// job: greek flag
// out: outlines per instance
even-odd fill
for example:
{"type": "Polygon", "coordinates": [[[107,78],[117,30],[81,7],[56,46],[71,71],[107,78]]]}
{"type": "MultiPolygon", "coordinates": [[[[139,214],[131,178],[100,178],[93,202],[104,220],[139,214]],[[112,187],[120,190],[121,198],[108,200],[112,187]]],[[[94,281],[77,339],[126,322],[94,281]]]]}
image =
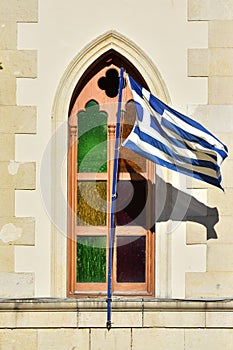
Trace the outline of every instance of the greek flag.
{"type": "Polygon", "coordinates": [[[132,150],[142,156],[160,165],[203,181],[223,189],[221,182],[220,166],[222,162],[227,156],[228,151],[226,146],[211,133],[199,123],[176,111],[165,104],[137,83],[132,77],[128,76],[128,81],[132,91],[137,113],[137,117],[133,128],[128,138],[124,141],[123,146],[132,150]]]}

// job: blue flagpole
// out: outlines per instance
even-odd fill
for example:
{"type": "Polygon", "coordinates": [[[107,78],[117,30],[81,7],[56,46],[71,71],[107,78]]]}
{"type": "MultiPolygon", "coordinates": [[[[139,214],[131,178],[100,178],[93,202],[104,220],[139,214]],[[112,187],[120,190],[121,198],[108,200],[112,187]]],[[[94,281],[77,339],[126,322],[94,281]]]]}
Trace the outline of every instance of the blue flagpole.
{"type": "Polygon", "coordinates": [[[118,162],[119,152],[120,130],[121,108],[122,96],[124,68],[120,68],[120,73],[119,85],[118,102],[117,119],[116,126],[115,141],[114,164],[113,170],[112,193],[111,201],[110,222],[110,229],[109,246],[108,269],[108,281],[107,298],[106,303],[107,301],[107,319],[106,326],[109,331],[111,328],[111,313],[112,291],[112,270],[113,250],[115,234],[115,201],[117,197],[117,184],[118,162]]]}

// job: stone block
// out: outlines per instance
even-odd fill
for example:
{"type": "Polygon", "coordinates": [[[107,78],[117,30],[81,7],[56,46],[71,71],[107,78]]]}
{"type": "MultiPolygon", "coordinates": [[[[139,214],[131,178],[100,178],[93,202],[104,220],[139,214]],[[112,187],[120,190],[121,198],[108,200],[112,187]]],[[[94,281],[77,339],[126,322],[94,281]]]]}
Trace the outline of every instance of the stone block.
{"type": "Polygon", "coordinates": [[[213,48],[209,50],[209,75],[212,76],[232,76],[233,74],[233,48],[213,48]]]}
{"type": "MultiPolygon", "coordinates": [[[[142,313],[139,311],[127,312],[129,311],[124,311],[124,313],[113,310],[115,311],[112,314],[112,321],[113,327],[142,327],[142,313]]],[[[81,327],[93,327],[91,328],[105,327],[106,323],[106,313],[104,312],[85,311],[79,311],[78,316],[78,326],[81,327]]]]}
{"type": "Polygon", "coordinates": [[[205,244],[207,241],[207,235],[206,228],[202,225],[198,223],[192,222],[187,222],[186,227],[186,244],[205,244]]]}
{"type": "Polygon", "coordinates": [[[89,329],[45,329],[38,329],[38,346],[37,350],[65,350],[65,349],[69,350],[89,349],[89,329]]]}
{"type": "Polygon", "coordinates": [[[204,77],[208,76],[209,72],[209,50],[207,49],[189,49],[188,52],[188,76],[193,77],[204,77]]]}
{"type": "Polygon", "coordinates": [[[16,326],[20,328],[73,328],[77,327],[77,313],[70,311],[45,311],[41,312],[37,311],[38,312],[30,311],[19,311],[17,314],[17,321],[16,326]]]}
{"type": "Polygon", "coordinates": [[[207,251],[207,271],[223,271],[221,272],[228,271],[233,271],[233,260],[232,258],[233,244],[228,243],[226,244],[211,245],[209,246],[208,244],[207,251]]]}
{"type": "Polygon", "coordinates": [[[0,292],[0,298],[26,298],[33,297],[34,293],[34,274],[32,273],[16,273],[0,272],[0,283],[1,287],[0,292]]]}
{"type": "Polygon", "coordinates": [[[231,117],[233,113],[233,105],[188,105],[188,114],[193,118],[199,122],[209,130],[213,133],[229,133],[233,132],[233,121],[231,117]],[[221,118],[218,117],[221,115],[221,118]]]}
{"type": "Polygon", "coordinates": [[[38,350],[37,343],[37,330],[13,329],[7,329],[3,330],[0,330],[0,349],[9,350],[38,350]]]}
{"type": "Polygon", "coordinates": [[[98,349],[104,350],[115,349],[113,350],[131,349],[131,330],[129,329],[116,329],[112,328],[110,332],[108,330],[104,329],[92,329],[91,332],[91,349],[94,350],[100,350],[98,349]]]}
{"type": "Polygon", "coordinates": [[[233,18],[233,0],[188,0],[188,19],[191,20],[195,20],[199,21],[204,20],[232,20],[233,18]]]}
{"type": "Polygon", "coordinates": [[[189,189],[207,189],[211,187],[212,186],[207,183],[203,181],[195,179],[196,178],[187,177],[186,182],[186,187],[189,189]]]}
{"type": "Polygon", "coordinates": [[[215,230],[215,226],[217,223],[219,219],[219,215],[218,211],[216,207],[208,207],[201,203],[199,205],[200,210],[203,210],[203,215],[198,214],[197,216],[189,217],[186,219],[188,220],[186,228],[187,228],[187,238],[189,239],[189,243],[193,242],[193,244],[205,244],[207,239],[208,240],[212,238],[216,238],[217,235],[215,230]]]}
{"type": "Polygon", "coordinates": [[[233,77],[217,77],[213,76],[209,78],[209,104],[228,104],[232,105],[233,101],[233,92],[232,94],[233,88],[233,77]]]}
{"type": "Polygon", "coordinates": [[[216,188],[212,188],[208,190],[208,195],[207,193],[208,199],[208,203],[211,207],[216,205],[219,215],[220,216],[224,215],[228,216],[232,215],[233,201],[233,188],[225,188],[225,192],[224,193],[220,190],[216,188]]]}
{"type": "Polygon", "coordinates": [[[227,146],[228,150],[229,151],[227,160],[224,163],[230,159],[233,159],[233,140],[232,133],[228,132],[222,133],[224,132],[218,132],[220,133],[215,133],[216,137],[217,137],[227,146]]]}
{"type": "Polygon", "coordinates": [[[123,311],[125,312],[113,312],[112,317],[113,328],[114,327],[125,327],[142,327],[142,312],[137,311],[133,312],[123,311]]]}
{"type": "Polygon", "coordinates": [[[35,78],[37,74],[37,52],[33,50],[2,50],[0,53],[1,61],[4,68],[3,72],[9,75],[11,75],[18,78],[35,78]]]}
{"type": "Polygon", "coordinates": [[[191,192],[190,190],[191,202],[187,204],[191,205],[189,206],[191,207],[190,214],[188,212],[188,217],[194,217],[198,215],[201,216],[206,216],[210,213],[208,213],[207,202],[207,191],[204,189],[193,189],[191,192]],[[201,205],[201,208],[198,208],[198,207],[201,202],[202,204],[203,202],[204,206],[201,205]],[[193,203],[192,201],[193,199],[193,203]]]}
{"type": "Polygon", "coordinates": [[[0,245],[35,245],[35,219],[28,217],[5,217],[0,219],[0,245]]]}
{"type": "MultiPolygon", "coordinates": [[[[224,347],[224,350],[231,350],[233,341],[233,331],[229,329],[230,330],[224,329],[187,329],[185,332],[185,343],[186,349],[191,350],[210,350],[208,349],[215,350],[222,350],[224,347]]],[[[218,325],[221,328],[221,324],[218,325]]]]}
{"type": "Polygon", "coordinates": [[[12,246],[0,246],[0,272],[14,272],[14,247],[12,246]]]}
{"type": "Polygon", "coordinates": [[[233,243],[233,235],[230,234],[231,230],[232,232],[233,222],[233,216],[220,216],[219,218],[219,222],[215,225],[215,229],[217,233],[217,239],[212,240],[208,241],[208,245],[212,245],[216,244],[218,245],[221,243],[233,243]]]}
{"type": "Polygon", "coordinates": [[[233,30],[233,20],[229,20],[223,21],[224,20],[220,21],[210,21],[209,24],[209,47],[233,47],[233,34],[232,36],[233,30]]]}
{"type": "Polygon", "coordinates": [[[93,327],[91,328],[98,327],[105,327],[106,323],[106,314],[105,312],[87,311],[79,311],[78,314],[78,327],[93,327]]]}
{"type": "Polygon", "coordinates": [[[233,272],[187,272],[186,275],[186,298],[218,298],[232,297],[233,281],[233,272]]]}
{"type": "Polygon", "coordinates": [[[204,327],[205,325],[205,313],[203,312],[187,312],[189,311],[178,312],[174,311],[170,312],[163,312],[157,311],[159,312],[145,312],[144,315],[144,320],[143,325],[144,327],[165,328],[175,328],[204,327]]]}
{"type": "MultiPolygon", "coordinates": [[[[12,328],[12,329],[16,327],[16,320],[15,313],[11,311],[1,311],[0,316],[0,329],[3,328],[12,328]]],[[[1,329],[0,331],[1,333],[1,329]]]]}
{"type": "Polygon", "coordinates": [[[226,187],[232,187],[233,189],[233,178],[232,174],[233,164],[233,159],[229,159],[229,157],[221,166],[221,172],[223,180],[223,186],[226,187]]]}
{"type": "MultiPolygon", "coordinates": [[[[15,177],[15,189],[25,189],[32,190],[36,188],[36,163],[34,162],[29,162],[25,163],[20,163],[19,166],[18,170],[16,174],[14,174],[14,164],[12,170],[13,171],[13,175],[11,175],[15,177]]],[[[10,166],[11,165],[8,165],[8,171],[10,166]]],[[[17,162],[14,163],[17,165],[17,162]]]]}
{"type": "Polygon", "coordinates": [[[3,21],[7,18],[7,19],[11,21],[22,22],[36,22],[38,18],[38,0],[10,0],[6,1],[4,0],[0,0],[0,6],[1,10],[0,15],[0,20],[3,21]]]}
{"type": "Polygon", "coordinates": [[[17,23],[14,21],[9,21],[4,20],[0,21],[0,39],[1,37],[0,46],[0,50],[13,50],[17,48],[17,23]]]}
{"type": "Polygon", "coordinates": [[[140,350],[144,349],[148,350],[163,349],[169,350],[180,349],[184,349],[184,329],[165,329],[154,328],[152,329],[132,329],[132,350],[140,350]]]}
{"type": "Polygon", "coordinates": [[[7,134],[1,133],[0,136],[0,161],[8,161],[15,158],[15,136],[11,134],[7,134]]]}
{"type": "Polygon", "coordinates": [[[32,134],[36,133],[36,122],[37,112],[36,107],[32,106],[0,106],[0,132],[4,133],[27,134],[32,134]]]}
{"type": "Polygon", "coordinates": [[[13,216],[15,208],[14,209],[15,203],[14,189],[0,189],[0,199],[1,197],[0,206],[0,217],[13,216]]]}
{"type": "Polygon", "coordinates": [[[0,105],[15,105],[16,103],[16,77],[6,72],[4,66],[4,69],[0,71],[1,88],[0,91],[0,105]]]}
{"type": "MultiPolygon", "coordinates": [[[[215,328],[221,327],[222,328],[233,328],[233,312],[227,311],[229,312],[219,312],[215,311],[217,312],[206,312],[206,327],[215,328]]],[[[233,333],[233,330],[232,331],[233,333]]]]}
{"type": "Polygon", "coordinates": [[[4,188],[25,189],[31,189],[29,190],[35,189],[36,185],[35,183],[36,181],[35,174],[36,176],[36,165],[34,162],[22,163],[12,161],[8,162],[0,162],[0,188],[4,188]]]}

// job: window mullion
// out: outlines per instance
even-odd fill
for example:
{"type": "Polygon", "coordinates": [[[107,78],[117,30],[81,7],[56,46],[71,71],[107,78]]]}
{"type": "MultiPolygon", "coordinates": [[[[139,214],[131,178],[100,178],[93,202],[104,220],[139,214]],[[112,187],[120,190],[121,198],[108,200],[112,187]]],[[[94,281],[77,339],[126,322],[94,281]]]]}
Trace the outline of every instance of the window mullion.
{"type": "MultiPolygon", "coordinates": [[[[110,247],[109,246],[110,232],[110,226],[111,206],[112,186],[113,180],[113,169],[114,163],[115,143],[115,138],[116,124],[108,124],[108,174],[107,189],[108,197],[107,195],[108,201],[108,228],[107,247],[110,247]]],[[[116,260],[115,249],[113,252],[112,279],[113,283],[112,289],[114,292],[114,287],[116,272],[116,260]]],[[[107,248],[107,258],[108,260],[109,249],[107,248]]]]}

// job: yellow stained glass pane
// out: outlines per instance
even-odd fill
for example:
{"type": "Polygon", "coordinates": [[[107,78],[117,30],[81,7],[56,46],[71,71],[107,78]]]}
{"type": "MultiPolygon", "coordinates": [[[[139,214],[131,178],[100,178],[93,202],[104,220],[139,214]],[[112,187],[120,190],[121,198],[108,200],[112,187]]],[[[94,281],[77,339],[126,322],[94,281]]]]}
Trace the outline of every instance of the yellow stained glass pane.
{"type": "Polygon", "coordinates": [[[107,222],[107,185],[106,181],[78,181],[77,200],[77,225],[80,226],[90,225],[93,226],[105,226],[107,222]]]}

